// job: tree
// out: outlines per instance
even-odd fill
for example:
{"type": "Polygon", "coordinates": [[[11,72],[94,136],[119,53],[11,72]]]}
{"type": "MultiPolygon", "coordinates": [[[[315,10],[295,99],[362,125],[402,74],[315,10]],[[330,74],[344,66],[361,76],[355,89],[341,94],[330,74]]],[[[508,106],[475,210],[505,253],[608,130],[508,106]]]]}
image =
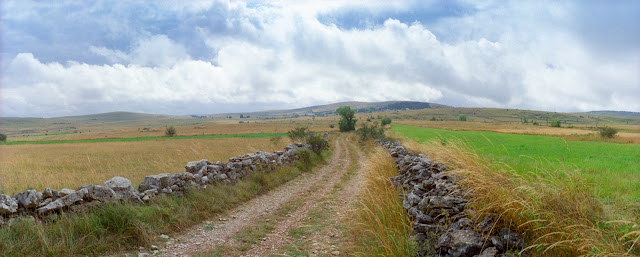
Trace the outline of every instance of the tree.
{"type": "Polygon", "coordinates": [[[392,120],[388,117],[384,117],[381,121],[381,125],[384,126],[390,124],[391,124],[392,120]]]}
{"type": "Polygon", "coordinates": [[[553,120],[555,121],[551,121],[550,126],[553,127],[561,127],[561,120],[553,120]]]}
{"type": "Polygon", "coordinates": [[[465,114],[461,114],[458,116],[458,120],[461,121],[466,121],[467,119],[466,115],[465,114]]]}
{"type": "Polygon", "coordinates": [[[167,127],[165,131],[165,136],[170,137],[176,136],[177,134],[176,129],[172,126],[168,127],[167,127]]]}
{"type": "Polygon", "coordinates": [[[0,133],[0,142],[5,142],[7,139],[7,135],[5,134],[0,133]]]}
{"type": "Polygon", "coordinates": [[[352,107],[348,106],[342,106],[338,108],[337,108],[336,112],[341,116],[342,116],[338,123],[340,131],[342,132],[346,132],[355,130],[355,125],[357,121],[357,119],[355,119],[355,111],[350,108],[352,107]]]}

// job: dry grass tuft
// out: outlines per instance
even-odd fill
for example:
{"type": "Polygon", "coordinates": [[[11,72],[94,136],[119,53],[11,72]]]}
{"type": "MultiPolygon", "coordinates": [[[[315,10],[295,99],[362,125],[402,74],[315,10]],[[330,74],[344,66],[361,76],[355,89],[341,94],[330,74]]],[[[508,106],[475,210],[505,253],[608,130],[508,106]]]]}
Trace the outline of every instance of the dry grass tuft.
{"type": "Polygon", "coordinates": [[[638,225],[627,221],[609,221],[602,204],[596,197],[593,191],[593,185],[589,184],[576,173],[561,171],[532,170],[531,174],[524,176],[517,175],[505,165],[500,169],[483,161],[480,157],[461,141],[448,143],[444,145],[440,142],[420,144],[405,139],[406,146],[414,151],[421,152],[433,159],[447,164],[455,173],[460,175],[462,186],[472,190],[472,205],[478,214],[475,218],[480,219],[490,213],[498,214],[502,223],[524,234],[530,245],[522,253],[535,256],[632,256],[640,253],[639,241],[640,231],[638,225]]]}
{"type": "Polygon", "coordinates": [[[388,179],[398,174],[393,162],[383,149],[377,146],[370,156],[366,168],[363,187],[353,217],[354,221],[351,230],[351,237],[355,245],[354,253],[358,256],[413,256],[415,251],[415,244],[410,237],[412,235],[410,223],[403,208],[398,192],[388,179]]]}

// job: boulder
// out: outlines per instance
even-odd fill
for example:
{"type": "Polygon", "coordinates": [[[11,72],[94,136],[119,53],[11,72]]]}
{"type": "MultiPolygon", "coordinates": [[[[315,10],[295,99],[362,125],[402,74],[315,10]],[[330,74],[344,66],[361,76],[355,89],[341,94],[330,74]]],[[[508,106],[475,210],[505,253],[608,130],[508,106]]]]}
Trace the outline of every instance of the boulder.
{"type": "Polygon", "coordinates": [[[20,207],[27,209],[31,209],[37,207],[39,202],[42,200],[42,193],[36,191],[36,190],[30,189],[32,190],[27,190],[23,192],[19,193],[14,196],[14,198],[18,203],[20,207]]]}
{"type": "Polygon", "coordinates": [[[143,192],[150,189],[161,189],[170,186],[171,184],[170,174],[166,173],[161,173],[163,174],[152,175],[146,176],[143,182],[139,185],[138,190],[138,191],[143,192]]]}
{"type": "Polygon", "coordinates": [[[438,243],[438,247],[442,249],[446,249],[448,253],[452,256],[459,257],[471,257],[481,253],[483,243],[480,234],[474,231],[469,229],[464,230],[451,230],[440,236],[438,243]]]}
{"type": "Polygon", "coordinates": [[[7,215],[12,214],[17,212],[18,206],[18,202],[13,198],[7,195],[1,194],[0,195],[0,215],[7,215]]]}
{"type": "Polygon", "coordinates": [[[137,202],[142,203],[142,201],[138,195],[138,193],[133,187],[129,179],[122,177],[116,176],[111,179],[105,182],[104,186],[113,190],[118,198],[127,201],[137,202]]]}

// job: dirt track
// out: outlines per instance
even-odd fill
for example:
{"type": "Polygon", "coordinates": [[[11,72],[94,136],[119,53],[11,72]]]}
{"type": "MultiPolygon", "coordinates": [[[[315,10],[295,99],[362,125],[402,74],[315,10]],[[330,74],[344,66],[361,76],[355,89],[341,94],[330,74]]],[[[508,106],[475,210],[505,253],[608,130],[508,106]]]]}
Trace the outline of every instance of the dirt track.
{"type": "Polygon", "coordinates": [[[293,253],[307,253],[312,256],[321,255],[346,255],[344,244],[344,219],[353,202],[360,187],[362,169],[360,163],[363,157],[358,147],[347,136],[339,136],[333,141],[334,149],[333,155],[327,164],[303,175],[263,195],[253,199],[222,216],[199,225],[177,236],[160,251],[162,256],[192,256],[196,255],[251,256],[286,255],[293,253]]]}

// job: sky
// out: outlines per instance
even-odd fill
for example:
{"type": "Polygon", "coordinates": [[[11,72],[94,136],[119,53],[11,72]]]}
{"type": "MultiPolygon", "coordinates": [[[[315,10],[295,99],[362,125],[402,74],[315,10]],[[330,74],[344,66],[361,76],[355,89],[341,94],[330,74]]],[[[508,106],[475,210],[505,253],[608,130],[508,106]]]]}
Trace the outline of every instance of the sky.
{"type": "Polygon", "coordinates": [[[125,1],[107,0],[85,1],[35,1],[22,0],[0,2],[0,117],[51,117],[123,111],[181,115],[285,109],[346,101],[380,101],[403,100],[432,102],[459,107],[495,107],[567,112],[599,110],[640,111],[640,1],[463,1],[304,1],[300,0],[258,1],[125,1]]]}

